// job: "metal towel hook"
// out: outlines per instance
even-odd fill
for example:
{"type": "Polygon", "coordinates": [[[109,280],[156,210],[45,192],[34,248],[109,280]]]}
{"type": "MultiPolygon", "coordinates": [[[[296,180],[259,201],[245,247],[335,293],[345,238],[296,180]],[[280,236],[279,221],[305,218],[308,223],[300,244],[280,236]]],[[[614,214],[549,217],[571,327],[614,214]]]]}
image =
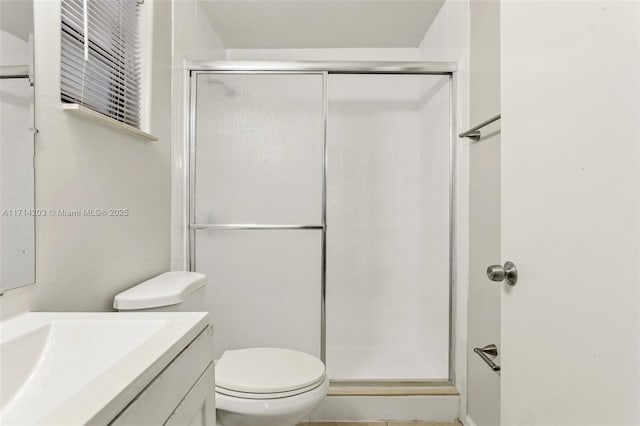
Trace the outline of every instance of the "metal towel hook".
{"type": "Polygon", "coordinates": [[[502,114],[499,114],[479,124],[464,132],[459,134],[459,137],[463,138],[468,138],[476,141],[480,140],[481,136],[482,136],[479,130],[480,129],[500,119],[502,114]]]}
{"type": "Polygon", "coordinates": [[[489,344],[481,348],[477,348],[479,347],[474,348],[474,352],[480,356],[486,364],[488,364],[490,368],[494,371],[501,371],[501,367],[488,357],[490,356],[495,358],[498,354],[497,346],[494,344],[489,344]]]}

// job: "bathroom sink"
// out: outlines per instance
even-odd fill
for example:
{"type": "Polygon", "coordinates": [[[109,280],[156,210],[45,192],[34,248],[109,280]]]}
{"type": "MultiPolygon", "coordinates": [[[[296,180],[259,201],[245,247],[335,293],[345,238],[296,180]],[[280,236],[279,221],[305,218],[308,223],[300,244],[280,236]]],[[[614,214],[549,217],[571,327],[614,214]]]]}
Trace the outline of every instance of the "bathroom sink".
{"type": "Polygon", "coordinates": [[[107,424],[167,365],[208,325],[207,313],[163,312],[119,313],[27,313],[0,322],[0,425],[37,425],[107,424]]]}

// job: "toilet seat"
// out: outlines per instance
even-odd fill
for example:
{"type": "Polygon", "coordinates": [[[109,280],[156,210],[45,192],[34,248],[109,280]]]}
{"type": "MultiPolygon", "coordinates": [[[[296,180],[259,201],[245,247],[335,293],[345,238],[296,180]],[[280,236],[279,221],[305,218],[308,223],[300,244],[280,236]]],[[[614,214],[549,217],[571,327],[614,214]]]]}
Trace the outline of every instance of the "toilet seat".
{"type": "Polygon", "coordinates": [[[292,426],[298,424],[303,418],[308,418],[310,414],[326,397],[330,381],[325,377],[324,381],[314,389],[291,397],[267,399],[249,399],[229,396],[216,392],[216,409],[219,425],[232,426],[292,426]]]}
{"type": "Polygon", "coordinates": [[[228,396],[247,399],[270,399],[290,397],[311,391],[321,385],[325,379],[325,366],[320,360],[313,356],[302,352],[279,348],[248,348],[238,350],[226,351],[216,364],[215,371],[216,392],[228,396]]]}
{"type": "Polygon", "coordinates": [[[253,399],[272,399],[285,398],[294,396],[308,392],[318,387],[322,384],[324,377],[318,383],[299,389],[286,392],[268,393],[254,393],[240,392],[231,390],[217,386],[215,388],[216,393],[229,396],[238,398],[253,399]]]}

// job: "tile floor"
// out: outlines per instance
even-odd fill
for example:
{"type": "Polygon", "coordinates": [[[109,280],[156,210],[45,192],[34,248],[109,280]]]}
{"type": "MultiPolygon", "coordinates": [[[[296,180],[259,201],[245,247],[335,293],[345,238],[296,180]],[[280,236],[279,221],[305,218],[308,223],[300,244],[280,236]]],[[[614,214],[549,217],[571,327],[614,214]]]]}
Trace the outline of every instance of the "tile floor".
{"type": "Polygon", "coordinates": [[[298,426],[460,426],[463,424],[457,421],[451,422],[437,422],[415,421],[410,421],[366,422],[335,422],[307,422],[299,423],[298,426]]]}

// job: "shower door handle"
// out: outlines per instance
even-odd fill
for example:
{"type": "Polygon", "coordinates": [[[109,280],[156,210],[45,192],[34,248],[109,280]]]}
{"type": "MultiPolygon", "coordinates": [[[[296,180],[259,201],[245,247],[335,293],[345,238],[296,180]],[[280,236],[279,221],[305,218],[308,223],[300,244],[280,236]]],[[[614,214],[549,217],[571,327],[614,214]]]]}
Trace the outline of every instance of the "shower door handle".
{"type": "Polygon", "coordinates": [[[319,224],[308,225],[302,224],[213,224],[191,223],[188,227],[193,230],[203,230],[207,229],[212,230],[308,230],[325,229],[325,224],[319,224]]]}

